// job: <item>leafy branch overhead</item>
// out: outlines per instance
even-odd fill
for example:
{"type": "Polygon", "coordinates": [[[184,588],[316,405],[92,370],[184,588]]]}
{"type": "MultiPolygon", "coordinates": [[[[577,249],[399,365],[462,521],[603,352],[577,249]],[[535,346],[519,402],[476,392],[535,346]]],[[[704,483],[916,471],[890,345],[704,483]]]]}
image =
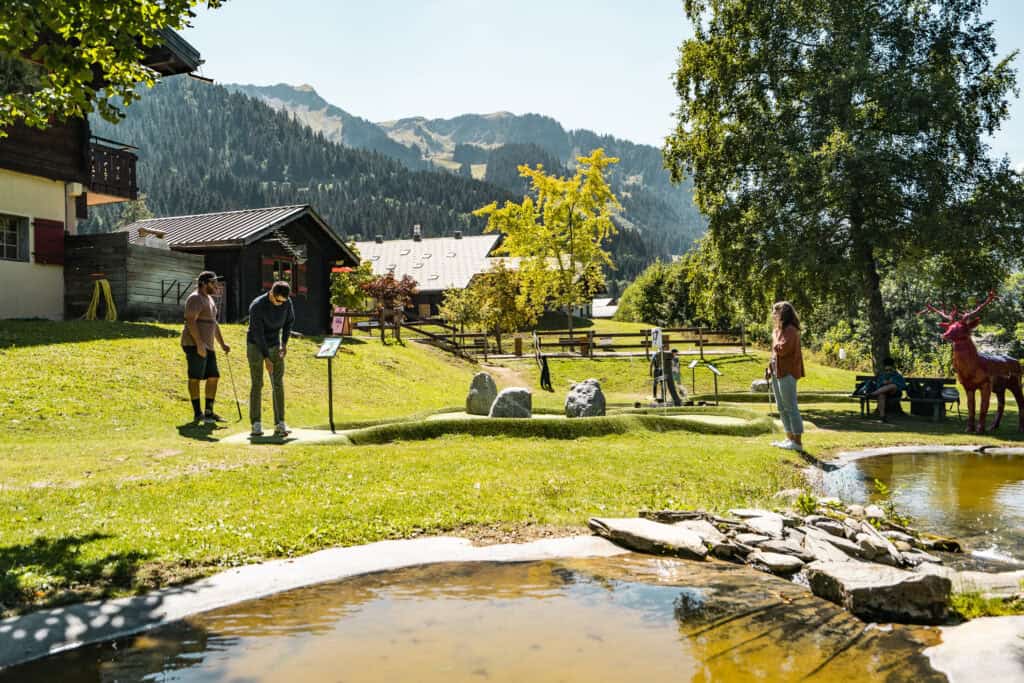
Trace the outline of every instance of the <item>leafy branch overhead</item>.
{"type": "MultiPolygon", "coordinates": [[[[115,121],[123,116],[117,103],[129,104],[139,97],[138,86],[153,87],[158,75],[140,63],[146,50],[160,44],[159,31],[166,29],[178,30],[187,27],[192,8],[200,4],[200,0],[32,0],[4,2],[0,18],[0,73],[3,89],[0,99],[0,137],[5,136],[4,129],[17,122],[42,129],[54,121],[83,117],[96,109],[106,120],[115,121]]],[[[208,8],[219,7],[226,0],[202,0],[208,8]]]]}

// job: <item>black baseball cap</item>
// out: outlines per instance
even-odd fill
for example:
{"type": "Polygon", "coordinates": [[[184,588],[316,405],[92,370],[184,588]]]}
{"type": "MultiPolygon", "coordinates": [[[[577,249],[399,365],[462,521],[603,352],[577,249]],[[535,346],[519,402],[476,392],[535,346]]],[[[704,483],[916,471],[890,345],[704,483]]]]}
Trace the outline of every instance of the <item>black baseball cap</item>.
{"type": "Polygon", "coordinates": [[[224,276],[218,276],[215,272],[211,271],[204,271],[198,275],[197,281],[200,285],[210,281],[222,281],[224,276]]]}

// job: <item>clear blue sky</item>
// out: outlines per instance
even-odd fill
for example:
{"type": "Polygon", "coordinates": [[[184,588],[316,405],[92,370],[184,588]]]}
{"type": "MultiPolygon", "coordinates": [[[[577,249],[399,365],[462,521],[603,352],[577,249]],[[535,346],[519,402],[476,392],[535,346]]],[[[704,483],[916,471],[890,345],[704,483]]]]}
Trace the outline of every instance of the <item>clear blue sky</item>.
{"type": "MultiPolygon", "coordinates": [[[[506,110],[518,114],[534,112],[552,116],[568,128],[586,128],[657,146],[673,126],[672,115],[677,102],[671,82],[679,44],[690,32],[679,0],[381,0],[231,0],[217,11],[201,11],[184,36],[201,51],[206,63],[202,73],[220,82],[312,84],[325,99],[356,115],[375,121],[420,115],[432,118],[506,110]]],[[[995,21],[1001,55],[1024,46],[1024,0],[990,0],[987,16],[995,21]]],[[[1010,121],[992,145],[997,153],[1010,155],[1016,164],[1024,163],[1024,103],[1016,99],[1010,121]]],[[[1024,85],[1024,54],[1016,61],[1024,85]]]]}

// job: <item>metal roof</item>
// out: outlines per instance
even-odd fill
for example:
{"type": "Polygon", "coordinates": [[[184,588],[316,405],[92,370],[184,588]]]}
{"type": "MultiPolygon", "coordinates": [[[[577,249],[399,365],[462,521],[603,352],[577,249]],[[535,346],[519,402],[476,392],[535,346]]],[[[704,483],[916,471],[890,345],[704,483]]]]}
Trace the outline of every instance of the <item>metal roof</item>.
{"type": "Polygon", "coordinates": [[[200,251],[213,248],[239,248],[257,241],[274,230],[308,215],[322,230],[349,255],[354,263],[358,261],[344,242],[309,205],[284,206],[149,219],[140,221],[125,226],[120,230],[128,232],[130,243],[140,243],[139,228],[162,233],[171,248],[182,251],[200,251]]]}
{"type": "Polygon", "coordinates": [[[415,279],[421,292],[439,291],[451,288],[466,288],[474,276],[488,270],[492,264],[489,255],[498,244],[502,236],[495,234],[491,235],[431,238],[357,242],[357,247],[363,260],[371,263],[375,275],[383,275],[390,271],[398,278],[408,275],[415,279]]]}

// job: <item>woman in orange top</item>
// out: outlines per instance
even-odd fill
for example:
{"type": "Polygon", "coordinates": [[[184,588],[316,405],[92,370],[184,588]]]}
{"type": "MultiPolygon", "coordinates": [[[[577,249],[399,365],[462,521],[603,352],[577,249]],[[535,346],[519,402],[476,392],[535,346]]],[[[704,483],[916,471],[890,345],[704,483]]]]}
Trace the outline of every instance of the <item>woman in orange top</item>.
{"type": "Polygon", "coordinates": [[[770,366],[772,387],[776,402],[787,437],[785,441],[772,442],[774,446],[789,450],[803,451],[802,440],[803,424],[797,403],[797,381],[805,375],[801,347],[799,319],[791,303],[784,301],[775,304],[772,311],[773,324],[772,347],[770,366]]]}

